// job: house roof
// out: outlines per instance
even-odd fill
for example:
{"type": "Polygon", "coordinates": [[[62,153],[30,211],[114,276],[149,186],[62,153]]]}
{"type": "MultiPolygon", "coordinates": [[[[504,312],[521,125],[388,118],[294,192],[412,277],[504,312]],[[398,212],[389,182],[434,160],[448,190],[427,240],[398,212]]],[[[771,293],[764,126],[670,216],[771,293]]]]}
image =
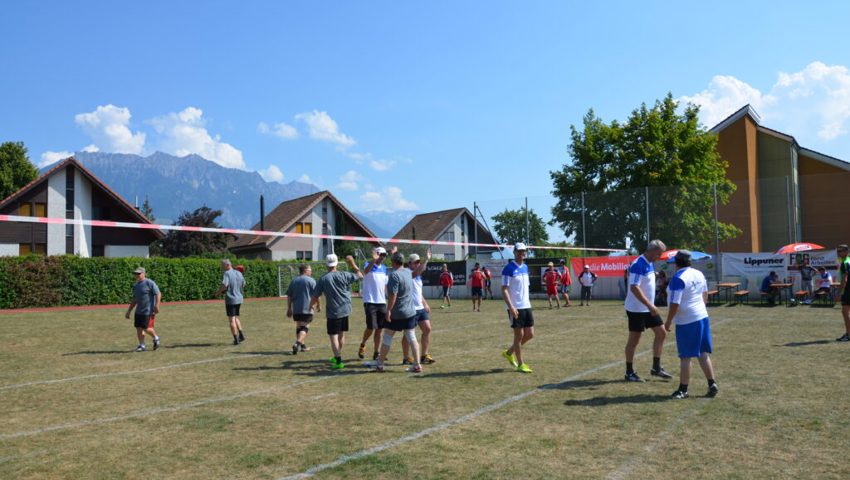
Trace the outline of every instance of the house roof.
{"type": "MultiPolygon", "coordinates": [[[[394,235],[394,239],[423,240],[438,240],[446,230],[459,216],[463,215],[467,217],[467,221],[475,224],[478,229],[478,243],[485,243],[496,244],[496,241],[490,232],[481,225],[467,208],[457,208],[446,210],[416,215],[394,235]]],[[[469,238],[465,241],[472,241],[474,238],[469,238]]]]}
{"type": "MultiPolygon", "coordinates": [[[[366,226],[333,195],[328,191],[322,191],[287,201],[281,203],[265,216],[264,227],[266,231],[286,232],[300,219],[326,198],[330,199],[345,215],[349,217],[364,234],[369,237],[377,236],[366,226]]],[[[228,246],[228,249],[267,248],[275,241],[283,237],[273,236],[241,235],[228,246]]],[[[260,230],[260,221],[251,228],[251,230],[260,230]]]]}
{"type": "MultiPolygon", "coordinates": [[[[6,198],[0,201],[0,209],[17,200],[22,196],[46,182],[49,177],[69,166],[73,166],[92,182],[93,185],[101,190],[114,200],[140,223],[151,224],[153,223],[138,210],[116,193],[73,157],[68,157],[40,176],[6,198]]],[[[161,230],[147,230],[154,233],[157,238],[162,238],[163,234],[161,230]]]]}

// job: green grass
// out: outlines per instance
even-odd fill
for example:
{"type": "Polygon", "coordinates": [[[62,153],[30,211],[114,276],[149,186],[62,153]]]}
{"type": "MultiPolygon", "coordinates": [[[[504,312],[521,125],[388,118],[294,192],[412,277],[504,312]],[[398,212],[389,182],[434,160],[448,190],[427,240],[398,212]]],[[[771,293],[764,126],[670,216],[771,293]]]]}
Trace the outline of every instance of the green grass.
{"type": "MultiPolygon", "coordinates": [[[[629,384],[622,381],[626,320],[620,303],[598,301],[591,307],[548,310],[543,302],[535,302],[536,337],[525,349],[526,360],[535,370],[530,376],[514,372],[499,354],[512,338],[501,302],[484,302],[483,313],[471,313],[468,302],[458,301],[452,309],[434,311],[432,353],[437,361],[418,377],[404,373],[397,338],[386,374],[367,373],[355,356],[364,321],[361,306],[357,303],[345,352],[346,370],[330,371],[325,362],[330,353],[322,319],[314,322],[307,340],[313,351],[295,356],[289,354],[295,327],[284,316],[284,302],[250,302],[242,307],[247,343],[232,347],[222,305],[167,306],[156,320],[163,343],[161,350],[135,354],[135,332],[120,310],[0,315],[0,397],[7,412],[0,430],[0,478],[281,478],[479,412],[434,432],[318,472],[315,478],[707,478],[848,478],[850,469],[844,458],[850,447],[847,366],[850,345],[833,342],[842,329],[839,309],[738,306],[711,308],[715,346],[714,358],[721,394],[715,399],[701,398],[706,386],[700,370],[694,365],[690,400],[668,400],[678,381],[629,384]],[[482,408],[533,390],[532,394],[480,414],[482,408]]],[[[650,332],[639,347],[638,372],[648,378],[650,332]]],[[[675,346],[668,342],[663,360],[668,371],[679,373],[675,346]]]]}

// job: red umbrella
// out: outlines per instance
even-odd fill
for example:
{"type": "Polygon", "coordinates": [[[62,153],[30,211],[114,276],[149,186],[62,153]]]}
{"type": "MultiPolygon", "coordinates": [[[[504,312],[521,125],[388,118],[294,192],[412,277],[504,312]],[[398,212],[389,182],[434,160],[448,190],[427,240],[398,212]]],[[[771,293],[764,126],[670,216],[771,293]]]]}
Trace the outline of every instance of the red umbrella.
{"type": "Polygon", "coordinates": [[[781,254],[788,254],[806,251],[824,249],[825,247],[814,243],[802,242],[797,243],[793,243],[782,247],[774,253],[778,255],[781,254]]]}

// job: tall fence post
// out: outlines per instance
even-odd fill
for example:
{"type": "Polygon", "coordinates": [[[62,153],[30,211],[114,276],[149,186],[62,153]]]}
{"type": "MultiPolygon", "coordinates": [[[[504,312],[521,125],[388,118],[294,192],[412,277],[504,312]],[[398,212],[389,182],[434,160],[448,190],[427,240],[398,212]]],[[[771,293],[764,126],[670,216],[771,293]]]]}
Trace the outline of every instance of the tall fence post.
{"type": "Polygon", "coordinates": [[[582,216],[582,247],[586,249],[586,236],[585,203],[585,194],[582,190],[581,194],[582,216]]]}
{"type": "Polygon", "coordinates": [[[718,204],[716,182],[713,186],[714,220],[715,232],[715,259],[716,257],[715,266],[715,280],[719,283],[721,276],[721,270],[720,272],[721,264],[719,238],[719,225],[718,204]]]}
{"type": "Polygon", "coordinates": [[[793,225],[792,212],[792,207],[790,181],[790,177],[785,175],[785,184],[787,204],[787,214],[788,236],[788,243],[790,244],[795,242],[794,238],[796,233],[795,225],[793,225]]]}
{"type": "Polygon", "coordinates": [[[530,225],[529,218],[528,201],[528,197],[525,197],[525,201],[526,233],[526,243],[529,244],[531,243],[530,238],[530,225]]]}
{"type": "Polygon", "coordinates": [[[473,211],[474,215],[473,224],[472,229],[473,227],[473,240],[474,246],[475,258],[477,261],[477,251],[478,247],[477,245],[478,241],[477,230],[477,213],[478,209],[477,206],[477,202],[474,202],[474,206],[473,211]]]}
{"type": "Polygon", "coordinates": [[[650,215],[649,192],[649,187],[645,185],[645,192],[646,214],[646,245],[648,245],[651,240],[650,233],[650,215]]]}

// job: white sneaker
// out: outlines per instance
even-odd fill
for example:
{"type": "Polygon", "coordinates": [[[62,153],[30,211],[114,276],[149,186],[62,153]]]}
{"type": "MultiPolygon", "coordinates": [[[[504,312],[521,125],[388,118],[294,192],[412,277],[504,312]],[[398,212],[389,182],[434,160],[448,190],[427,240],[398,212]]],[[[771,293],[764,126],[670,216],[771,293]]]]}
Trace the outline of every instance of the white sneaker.
{"type": "Polygon", "coordinates": [[[135,352],[142,352],[146,351],[146,346],[143,344],[139,344],[135,350],[135,352]]]}

